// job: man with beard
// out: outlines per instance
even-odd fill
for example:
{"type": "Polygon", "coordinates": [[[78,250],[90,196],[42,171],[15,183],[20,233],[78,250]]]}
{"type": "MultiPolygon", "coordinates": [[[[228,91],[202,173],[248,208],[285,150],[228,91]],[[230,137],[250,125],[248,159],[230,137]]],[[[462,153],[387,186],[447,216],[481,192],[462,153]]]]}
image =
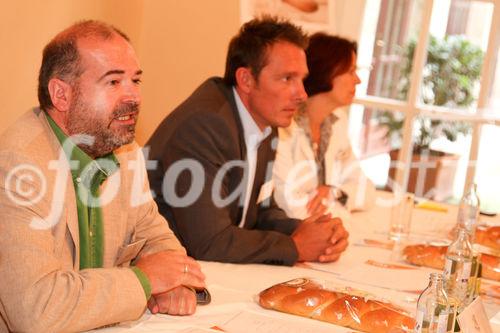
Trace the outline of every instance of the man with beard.
{"type": "Polygon", "coordinates": [[[40,107],[26,113],[0,137],[0,271],[0,332],[15,331],[44,332],[79,331],[139,318],[147,306],[154,313],[158,312],[181,315],[193,313],[196,305],[194,288],[204,288],[204,277],[197,262],[188,256],[161,216],[149,193],[142,154],[134,142],[135,126],[141,101],[139,87],[141,73],[135,53],[126,36],[114,27],[95,21],[84,21],[70,27],[59,34],[45,47],[40,71],[38,92],[40,107]]]}

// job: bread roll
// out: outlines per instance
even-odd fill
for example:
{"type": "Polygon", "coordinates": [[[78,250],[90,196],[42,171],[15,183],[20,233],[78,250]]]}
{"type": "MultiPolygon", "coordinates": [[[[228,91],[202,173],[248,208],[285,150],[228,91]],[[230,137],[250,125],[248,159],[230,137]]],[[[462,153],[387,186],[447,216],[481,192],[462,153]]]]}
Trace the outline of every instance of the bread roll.
{"type": "Polygon", "coordinates": [[[406,261],[415,265],[429,267],[442,270],[444,268],[445,256],[447,250],[447,246],[436,246],[430,245],[419,244],[407,246],[403,249],[403,253],[405,257],[406,261]]]}
{"type": "Polygon", "coordinates": [[[500,226],[494,226],[487,228],[477,228],[475,236],[475,242],[481,245],[492,248],[496,250],[500,251],[500,226]]]}
{"type": "Polygon", "coordinates": [[[363,317],[365,323],[364,328],[367,332],[380,333],[384,332],[397,333],[405,333],[409,332],[408,327],[414,328],[414,319],[407,316],[400,315],[392,310],[388,308],[381,308],[376,310],[369,312],[363,317]]]}
{"type": "Polygon", "coordinates": [[[393,333],[410,331],[414,326],[414,320],[402,310],[388,303],[367,299],[363,297],[325,289],[318,283],[308,279],[298,279],[275,285],[261,292],[259,296],[259,304],[263,307],[315,319],[366,332],[389,332],[393,333]]]}
{"type": "MultiPolygon", "coordinates": [[[[403,251],[404,256],[407,261],[412,264],[429,267],[442,270],[444,268],[445,256],[447,250],[447,246],[438,246],[418,244],[414,245],[406,246],[403,251]]],[[[492,255],[483,253],[481,257],[482,265],[482,277],[488,279],[500,281],[500,258],[492,255]]]]}

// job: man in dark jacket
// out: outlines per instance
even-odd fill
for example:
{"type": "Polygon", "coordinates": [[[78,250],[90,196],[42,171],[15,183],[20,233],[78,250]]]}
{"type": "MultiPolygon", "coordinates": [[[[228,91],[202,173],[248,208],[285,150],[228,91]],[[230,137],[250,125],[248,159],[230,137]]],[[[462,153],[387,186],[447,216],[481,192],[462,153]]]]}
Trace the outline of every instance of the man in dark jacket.
{"type": "Polygon", "coordinates": [[[300,29],[291,23],[273,18],[254,19],[243,25],[238,35],[233,38],[229,46],[224,79],[212,78],[206,81],[162,122],[146,145],[150,147],[149,158],[159,162],[157,168],[148,174],[161,213],[165,216],[190,255],[198,259],[229,262],[281,264],[292,265],[297,261],[335,261],[347,246],[348,235],[339,219],[332,219],[327,215],[312,216],[304,221],[290,219],[275,203],[272,197],[271,173],[277,141],[276,127],[287,127],[299,106],[307,97],[301,82],[308,73],[304,50],[307,45],[307,38],[300,29]]]}

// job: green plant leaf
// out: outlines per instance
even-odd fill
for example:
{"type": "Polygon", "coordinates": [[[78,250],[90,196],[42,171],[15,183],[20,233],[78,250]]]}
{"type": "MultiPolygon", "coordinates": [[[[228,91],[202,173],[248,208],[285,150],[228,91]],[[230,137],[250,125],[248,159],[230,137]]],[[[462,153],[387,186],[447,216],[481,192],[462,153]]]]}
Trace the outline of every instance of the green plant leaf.
{"type": "MultiPolygon", "coordinates": [[[[427,61],[423,69],[423,75],[421,89],[421,98],[423,103],[454,108],[462,108],[470,106],[475,102],[474,91],[478,84],[484,55],[482,49],[469,41],[463,36],[447,36],[441,40],[431,35],[428,46],[427,61]]],[[[470,124],[461,122],[444,122],[440,120],[426,121],[419,117],[414,127],[418,130],[415,140],[415,146],[419,149],[427,149],[432,141],[442,135],[451,141],[455,141],[459,133],[466,134],[470,133],[470,124]]],[[[416,40],[412,39],[402,49],[401,78],[396,85],[398,89],[397,97],[406,100],[410,87],[410,78],[416,45],[416,40]]],[[[381,125],[387,127],[389,137],[401,137],[403,120],[396,118],[392,112],[379,112],[376,117],[381,125]]]]}

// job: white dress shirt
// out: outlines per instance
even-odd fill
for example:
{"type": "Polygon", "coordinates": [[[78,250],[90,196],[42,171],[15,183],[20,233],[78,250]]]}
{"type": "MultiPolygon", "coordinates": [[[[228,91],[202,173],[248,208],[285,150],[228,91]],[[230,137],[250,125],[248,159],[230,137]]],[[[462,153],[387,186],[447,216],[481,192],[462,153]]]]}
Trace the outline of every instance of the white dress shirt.
{"type": "MultiPolygon", "coordinates": [[[[307,204],[316,194],[316,190],[318,186],[318,171],[313,150],[309,139],[304,130],[293,120],[289,127],[279,129],[279,141],[273,170],[274,190],[274,196],[277,203],[286,213],[289,217],[303,219],[308,217],[307,204]]],[[[330,141],[324,157],[325,169],[325,184],[336,187],[348,194],[348,199],[345,207],[333,201],[329,206],[327,212],[331,213],[333,217],[341,217],[344,221],[348,219],[351,211],[369,209],[375,202],[375,185],[364,175],[357,158],[353,152],[348,134],[348,119],[345,109],[338,109],[333,112],[337,119],[332,125],[330,141]]]]}
{"type": "Polygon", "coordinates": [[[244,199],[244,203],[242,216],[239,224],[239,228],[243,227],[248,209],[250,198],[255,176],[257,159],[257,154],[260,143],[272,132],[271,127],[266,127],[262,132],[241,100],[235,88],[233,86],[233,91],[239,116],[242,123],[247,154],[246,155],[248,166],[248,181],[246,185],[246,189],[244,199]]]}

